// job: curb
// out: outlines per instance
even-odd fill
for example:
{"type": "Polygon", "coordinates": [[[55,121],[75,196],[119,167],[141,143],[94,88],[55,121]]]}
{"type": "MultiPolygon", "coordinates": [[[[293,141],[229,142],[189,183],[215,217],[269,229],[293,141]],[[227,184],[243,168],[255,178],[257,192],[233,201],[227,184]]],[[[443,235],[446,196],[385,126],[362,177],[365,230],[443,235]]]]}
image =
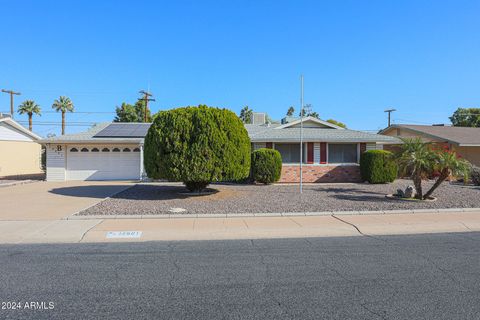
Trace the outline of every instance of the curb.
{"type": "Polygon", "coordinates": [[[164,214],[142,215],[99,215],[83,216],[73,215],[60,219],[63,220],[95,220],[118,219],[170,219],[193,218],[231,218],[254,217],[281,217],[304,216],[328,216],[351,215],[373,215],[396,214],[413,214],[432,213],[436,214],[458,212],[471,212],[480,211],[480,208],[450,208],[446,209],[422,209],[400,210],[368,211],[334,211],[312,212],[301,212],[279,213],[240,213],[218,214],[164,214]]]}

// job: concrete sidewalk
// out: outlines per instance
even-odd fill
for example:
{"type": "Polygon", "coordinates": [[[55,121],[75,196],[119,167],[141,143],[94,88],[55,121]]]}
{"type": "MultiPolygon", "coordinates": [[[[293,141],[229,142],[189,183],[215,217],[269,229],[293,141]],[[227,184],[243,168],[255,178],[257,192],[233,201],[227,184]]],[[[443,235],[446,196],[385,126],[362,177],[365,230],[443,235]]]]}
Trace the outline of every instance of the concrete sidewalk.
{"type": "Polygon", "coordinates": [[[478,212],[455,212],[404,214],[340,215],[320,216],[258,217],[209,218],[142,219],[86,219],[82,220],[0,221],[0,243],[52,243],[97,242],[154,241],[181,240],[213,240],[238,239],[283,238],[326,237],[375,235],[411,234],[480,231],[480,211],[478,212]],[[142,235],[138,238],[120,238],[112,239],[106,237],[107,233],[113,231],[139,231],[142,235]]]}

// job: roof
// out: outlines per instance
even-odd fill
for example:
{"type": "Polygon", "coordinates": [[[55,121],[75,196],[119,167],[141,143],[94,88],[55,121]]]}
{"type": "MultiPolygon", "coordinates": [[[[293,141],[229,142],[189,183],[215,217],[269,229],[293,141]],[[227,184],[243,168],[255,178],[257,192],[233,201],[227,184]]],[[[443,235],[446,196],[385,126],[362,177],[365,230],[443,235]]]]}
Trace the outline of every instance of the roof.
{"type": "Polygon", "coordinates": [[[343,130],[344,128],[331,123],[314,117],[310,116],[306,117],[302,118],[304,119],[299,118],[296,120],[283,124],[278,128],[286,128],[294,126],[301,123],[302,121],[305,123],[311,122],[316,123],[329,128],[337,129],[341,129],[343,130]]]}
{"type": "MultiPolygon", "coordinates": [[[[303,128],[303,140],[313,142],[317,141],[326,142],[351,142],[355,143],[360,142],[365,142],[391,144],[397,144],[402,142],[398,138],[394,137],[347,129],[321,128],[303,128]]],[[[282,126],[274,125],[269,126],[263,125],[245,125],[252,142],[300,142],[300,128],[286,128],[282,126]]]]}
{"type": "MultiPolygon", "coordinates": [[[[100,123],[89,129],[88,131],[75,134],[70,134],[44,139],[40,142],[45,143],[142,143],[151,123],[100,123]]],[[[316,128],[308,127],[303,128],[303,141],[342,142],[372,142],[389,144],[402,143],[399,139],[394,137],[346,129],[327,123],[330,127],[320,127],[316,128]]],[[[300,142],[300,128],[291,126],[296,124],[296,121],[285,125],[275,124],[245,124],[245,127],[252,142],[300,142]]],[[[313,121],[323,124],[324,121],[313,118],[313,121]]],[[[310,120],[308,116],[304,120],[310,120]]]]}
{"type": "Polygon", "coordinates": [[[429,136],[434,139],[443,140],[455,144],[459,146],[480,146],[480,128],[463,127],[445,126],[414,125],[406,124],[395,124],[379,132],[383,133],[393,128],[401,128],[409,130],[414,132],[423,134],[429,136]]]}
{"type": "MultiPolygon", "coordinates": [[[[126,123],[100,123],[95,125],[88,130],[87,131],[74,134],[69,134],[43,139],[42,138],[41,143],[142,143],[145,137],[140,137],[136,135],[132,136],[122,136],[102,135],[101,132],[112,125],[124,124],[126,123]]],[[[130,126],[140,128],[146,125],[144,123],[129,123],[130,126]]]]}
{"type": "Polygon", "coordinates": [[[106,127],[94,135],[95,138],[103,137],[104,138],[110,137],[121,138],[144,138],[146,135],[152,123],[121,123],[115,122],[110,124],[106,127]]]}
{"type": "Polygon", "coordinates": [[[7,124],[16,129],[24,134],[29,136],[30,137],[34,140],[41,140],[42,138],[36,134],[24,127],[14,120],[9,116],[5,116],[3,114],[0,118],[0,122],[2,122],[7,124]]]}

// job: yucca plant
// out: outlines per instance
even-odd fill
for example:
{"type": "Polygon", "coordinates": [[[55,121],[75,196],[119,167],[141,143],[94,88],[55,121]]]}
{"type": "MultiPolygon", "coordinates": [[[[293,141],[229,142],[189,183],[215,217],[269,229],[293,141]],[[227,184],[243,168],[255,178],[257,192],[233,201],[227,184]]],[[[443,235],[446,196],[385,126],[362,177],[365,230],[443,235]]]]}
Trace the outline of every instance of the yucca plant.
{"type": "Polygon", "coordinates": [[[56,99],[51,107],[56,110],[54,111],[61,112],[62,116],[62,135],[66,134],[65,133],[65,116],[66,112],[73,112],[74,110],[74,106],[72,101],[68,97],[64,96],[60,96],[59,99],[56,99]]]}
{"type": "Polygon", "coordinates": [[[18,113],[21,114],[27,114],[29,119],[29,130],[32,131],[32,126],[33,128],[32,122],[33,114],[35,114],[41,116],[41,109],[39,105],[32,100],[25,100],[18,108],[18,113]]]}

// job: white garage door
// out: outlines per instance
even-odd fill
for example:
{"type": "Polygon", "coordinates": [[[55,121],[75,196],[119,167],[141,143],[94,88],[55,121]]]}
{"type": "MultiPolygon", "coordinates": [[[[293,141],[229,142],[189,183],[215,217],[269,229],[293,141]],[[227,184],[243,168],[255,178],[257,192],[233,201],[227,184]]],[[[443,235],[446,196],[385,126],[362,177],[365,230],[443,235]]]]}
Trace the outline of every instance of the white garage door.
{"type": "Polygon", "coordinates": [[[114,147],[108,146],[100,147],[78,146],[69,146],[67,149],[67,163],[66,180],[136,180],[140,179],[140,168],[141,159],[139,147],[132,146],[114,147]]]}

